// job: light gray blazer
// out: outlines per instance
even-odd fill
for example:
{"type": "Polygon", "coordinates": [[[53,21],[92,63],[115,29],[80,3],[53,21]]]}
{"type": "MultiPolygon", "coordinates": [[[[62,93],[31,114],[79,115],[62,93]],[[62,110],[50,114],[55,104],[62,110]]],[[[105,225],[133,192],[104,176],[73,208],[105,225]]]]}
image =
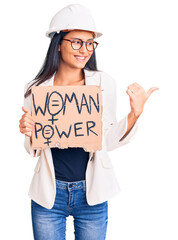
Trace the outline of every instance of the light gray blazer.
{"type": "MultiPolygon", "coordinates": [[[[103,109],[102,116],[103,127],[102,140],[102,149],[95,152],[90,152],[86,172],[86,197],[88,205],[93,205],[101,203],[113,197],[121,190],[114,171],[113,166],[107,151],[111,151],[129,142],[137,130],[139,119],[137,121],[125,138],[121,141],[119,141],[125,133],[127,129],[127,114],[123,119],[118,122],[116,118],[116,83],[114,79],[105,72],[100,72],[84,70],[85,76],[85,85],[101,85],[103,109]]],[[[30,198],[45,208],[51,209],[54,203],[56,194],[56,189],[55,174],[52,156],[50,147],[44,150],[34,150],[32,149],[29,137],[25,135],[24,147],[31,157],[39,157],[34,170],[34,174],[31,183],[28,194],[30,198]]],[[[31,110],[31,94],[26,98],[24,98],[24,107],[25,107],[31,110]]],[[[41,86],[48,86],[53,85],[54,75],[53,77],[42,83],[41,86]]],[[[24,91],[25,92],[31,82],[27,84],[26,83],[24,91]]]]}

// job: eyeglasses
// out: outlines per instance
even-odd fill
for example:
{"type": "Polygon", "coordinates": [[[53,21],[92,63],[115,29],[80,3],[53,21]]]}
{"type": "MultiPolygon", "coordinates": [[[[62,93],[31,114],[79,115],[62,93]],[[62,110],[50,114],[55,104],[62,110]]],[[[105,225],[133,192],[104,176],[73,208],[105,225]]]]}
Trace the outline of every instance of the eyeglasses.
{"type": "Polygon", "coordinates": [[[96,48],[99,43],[96,42],[91,40],[84,41],[80,39],[74,40],[67,39],[63,39],[63,40],[70,41],[71,43],[71,47],[75,50],[79,50],[83,45],[84,42],[85,44],[85,45],[88,51],[92,51],[96,49],[96,48]]]}

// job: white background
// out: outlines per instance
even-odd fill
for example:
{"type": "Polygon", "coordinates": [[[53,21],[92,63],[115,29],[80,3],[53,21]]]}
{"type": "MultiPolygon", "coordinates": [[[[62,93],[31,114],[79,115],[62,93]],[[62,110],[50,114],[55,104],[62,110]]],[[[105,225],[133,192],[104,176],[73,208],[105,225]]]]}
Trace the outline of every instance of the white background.
{"type": "MultiPolygon", "coordinates": [[[[14,239],[23,240],[33,239],[31,223],[30,206],[30,199],[27,195],[37,158],[31,158],[23,147],[24,137],[19,130],[19,123],[22,113],[24,85],[36,76],[43,63],[50,41],[45,35],[53,15],[63,7],[72,3],[81,3],[89,8],[95,20],[97,28],[105,35],[98,39],[99,45],[97,51],[98,68],[106,72],[117,80],[117,114],[118,120],[130,112],[129,98],[126,92],[127,87],[134,82],[139,83],[147,92],[150,87],[155,86],[161,88],[151,94],[145,105],[143,113],[140,117],[140,124],[139,129],[132,142],[109,153],[119,182],[122,189],[121,193],[109,201],[109,219],[107,233],[107,240],[129,240],[133,239],[142,240],[178,240],[178,234],[178,170],[177,137],[178,129],[177,124],[178,116],[177,112],[178,50],[178,12],[177,1],[153,0],[146,1],[142,0],[102,1],[85,0],[71,1],[37,1],[17,1],[5,1],[0,7],[1,11],[0,18],[1,42],[0,47],[1,69],[1,92],[0,96],[1,106],[1,165],[0,184],[1,224],[0,239],[14,239]]],[[[74,240],[73,218],[69,217],[67,221],[66,239],[74,240]]]]}

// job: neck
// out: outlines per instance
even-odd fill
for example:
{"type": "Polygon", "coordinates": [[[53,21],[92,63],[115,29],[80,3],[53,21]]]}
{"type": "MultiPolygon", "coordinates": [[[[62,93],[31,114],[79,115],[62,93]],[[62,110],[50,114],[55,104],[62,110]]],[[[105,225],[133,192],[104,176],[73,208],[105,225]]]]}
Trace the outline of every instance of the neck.
{"type": "Polygon", "coordinates": [[[71,85],[82,80],[83,78],[84,80],[84,73],[82,69],[72,68],[68,66],[61,64],[60,65],[60,66],[58,70],[55,75],[54,80],[56,84],[65,85],[71,85]]]}

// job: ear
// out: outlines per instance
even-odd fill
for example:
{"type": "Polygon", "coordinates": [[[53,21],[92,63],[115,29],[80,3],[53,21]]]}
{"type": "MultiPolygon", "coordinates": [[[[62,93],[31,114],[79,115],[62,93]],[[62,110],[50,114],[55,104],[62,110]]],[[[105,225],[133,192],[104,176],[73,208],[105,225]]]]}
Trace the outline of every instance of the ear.
{"type": "Polygon", "coordinates": [[[60,51],[60,44],[58,47],[58,51],[60,51]]]}

